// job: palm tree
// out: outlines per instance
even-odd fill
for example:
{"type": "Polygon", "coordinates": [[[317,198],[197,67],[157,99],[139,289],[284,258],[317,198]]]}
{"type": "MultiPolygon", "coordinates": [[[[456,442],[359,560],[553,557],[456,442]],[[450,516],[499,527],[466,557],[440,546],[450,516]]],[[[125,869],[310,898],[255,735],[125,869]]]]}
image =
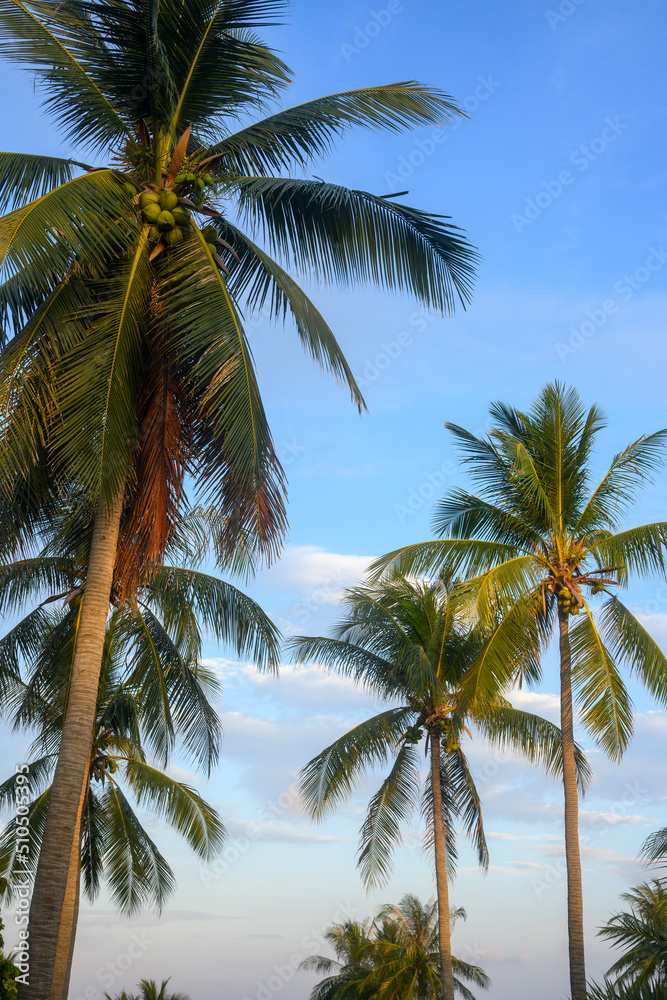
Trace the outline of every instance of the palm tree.
{"type": "MultiPolygon", "coordinates": [[[[4,943],[2,932],[4,928],[4,924],[0,916],[0,1000],[16,1000],[17,993],[16,978],[19,973],[18,969],[13,963],[11,958],[6,958],[3,951],[4,943]]],[[[0,893],[4,888],[4,883],[0,877],[0,893]]]]}
{"type": "MultiPolygon", "coordinates": [[[[163,566],[131,601],[121,604],[118,594],[108,622],[93,739],[82,790],[70,862],[68,884],[60,921],[58,951],[52,979],[52,997],[66,996],[77,921],[81,871],[88,894],[95,895],[105,869],[118,905],[129,913],[152,895],[160,906],[173,883],[171,871],[138,822],[112,774],[119,764],[135,797],[165,814],[203,857],[220,841],[221,829],[215,814],[190,788],[172,781],[157,767],[146,764],[144,746],[164,769],[177,741],[194,762],[208,774],[219,756],[220,723],[209,696],[217,691],[217,682],[201,664],[202,628],[261,666],[274,667],[278,656],[278,631],[257,604],[229,583],[182,566],[163,566]],[[99,802],[90,789],[93,777],[110,784],[99,802]]],[[[27,559],[0,567],[0,611],[15,612],[39,602],[0,639],[0,683],[5,711],[14,710],[16,725],[37,726],[41,734],[31,750],[38,757],[28,777],[31,790],[44,789],[32,806],[30,863],[38,861],[51,791],[48,785],[57,757],[66,709],[85,575],[85,550],[74,546],[70,553],[27,559]]],[[[17,854],[13,828],[6,828],[0,867],[16,874],[26,863],[17,854]]],[[[172,544],[187,552],[187,531],[201,538],[195,515],[173,535],[172,544]]],[[[23,776],[15,776],[0,789],[10,800],[23,776]]]]}
{"type": "Polygon", "coordinates": [[[613,458],[611,466],[597,486],[592,489],[590,461],[595,438],[606,422],[598,405],[586,410],[576,390],[554,382],[546,386],[526,413],[498,402],[489,409],[495,426],[483,439],[456,425],[447,424],[464,452],[471,477],[479,487],[479,495],[458,488],[438,503],[434,522],[442,538],[394,551],[376,562],[374,573],[432,573],[445,563],[459,574],[472,576],[468,589],[481,625],[501,620],[466,685],[469,699],[486,698],[520,679],[534,684],[541,679],[540,655],[557,632],[559,648],[571,993],[574,1000],[586,995],[582,896],[573,715],[576,704],[584,728],[606,754],[619,760],[632,735],[632,704],[618,667],[623,663],[635,672],[659,701],[667,702],[667,658],[643,626],[612,590],[627,584],[632,573],[645,577],[666,571],[667,522],[621,529],[624,517],[663,460],[667,430],[640,437],[613,458]],[[604,601],[594,613],[596,596],[604,601]]]}
{"type": "MultiPolygon", "coordinates": [[[[349,796],[354,785],[368,770],[393,758],[392,769],[372,799],[361,831],[359,863],[362,878],[367,887],[384,883],[389,875],[393,849],[400,837],[400,827],[420,801],[427,828],[427,846],[434,851],[438,910],[442,995],[445,1000],[454,1000],[454,984],[451,953],[448,880],[456,869],[456,819],[474,844],[481,867],[488,866],[488,852],[483,827],[480,800],[465,756],[464,741],[472,724],[493,744],[521,752],[553,774],[560,772],[561,746],[559,729],[546,720],[514,708],[503,698],[478,699],[473,705],[461,695],[468,672],[479,657],[483,641],[479,634],[471,633],[466,615],[458,609],[452,585],[444,575],[439,581],[414,583],[404,580],[348,590],[344,599],[346,614],[329,639],[298,637],[291,641],[296,662],[314,661],[353,679],[380,698],[399,704],[361,723],[310,761],[301,773],[301,790],[309,813],[318,820],[349,796]],[[417,745],[424,735],[429,768],[422,783],[417,745]]],[[[584,782],[589,769],[580,756],[580,778],[584,782]]]]}
{"type": "MultiPolygon", "coordinates": [[[[326,974],[327,978],[315,985],[309,1000],[359,1000],[363,998],[382,1000],[438,1000],[442,993],[438,936],[438,907],[435,900],[423,904],[415,895],[407,894],[397,904],[382,907],[374,921],[347,921],[341,924],[332,924],[325,933],[324,938],[336,955],[336,961],[316,954],[301,962],[300,969],[326,974]]],[[[452,957],[455,992],[468,1000],[474,1000],[473,995],[462,980],[487,989],[492,983],[482,969],[452,957]]],[[[467,916],[461,907],[451,913],[451,925],[467,916]]]]}
{"type": "Polygon", "coordinates": [[[135,995],[131,994],[129,995],[123,990],[117,997],[113,998],[107,993],[104,994],[106,1000],[189,1000],[188,994],[182,993],[169,993],[166,988],[171,978],[163,980],[159,989],[155,980],[142,979],[139,984],[139,992],[135,995]]]}
{"type": "Polygon", "coordinates": [[[615,914],[597,933],[616,947],[623,950],[623,954],[608,971],[607,977],[614,977],[620,985],[652,988],[667,983],[667,887],[663,881],[654,880],[634,888],[621,896],[631,909],[615,914]]]}
{"type": "Polygon", "coordinates": [[[476,255],[460,230],[441,217],[362,191],[288,175],[326,153],[345,130],[359,126],[383,132],[447,123],[462,112],[444,93],[412,82],[367,88],[315,100],[252,122],[252,114],[265,113],[291,81],[289,69],[253,32],[282,12],[282,0],[169,0],[123,4],[7,0],[0,5],[0,54],[34,74],[65,139],[94,155],[111,152],[105,165],[19,153],[0,153],[0,196],[8,213],[0,219],[0,264],[7,279],[0,292],[0,309],[13,336],[0,360],[0,465],[6,502],[19,502],[9,536],[30,534],[46,498],[57,497],[64,481],[85,492],[94,525],[68,712],[33,898],[31,994],[47,999],[77,808],[90,741],[114,564],[123,570],[116,582],[131,594],[143,569],[159,565],[188,475],[225,519],[227,548],[233,551],[239,531],[250,531],[264,556],[275,555],[285,528],[283,475],[276,460],[242,322],[242,310],[265,308],[276,318],[291,316],[303,345],[322,366],[347,385],[360,409],[364,402],[339,346],[321,314],[273,255],[300,271],[342,287],[364,282],[409,295],[446,314],[469,298],[476,255]]]}

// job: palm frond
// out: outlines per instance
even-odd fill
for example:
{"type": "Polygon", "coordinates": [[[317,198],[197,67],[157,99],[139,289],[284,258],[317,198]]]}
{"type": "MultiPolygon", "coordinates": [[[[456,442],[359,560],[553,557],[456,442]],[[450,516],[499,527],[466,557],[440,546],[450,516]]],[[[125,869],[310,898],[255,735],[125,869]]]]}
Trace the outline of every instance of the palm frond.
{"type": "Polygon", "coordinates": [[[415,748],[405,742],[396,755],[391,771],[369,803],[367,814],[361,830],[358,864],[362,880],[367,888],[373,888],[386,884],[392,869],[392,856],[395,845],[400,842],[400,826],[412,813],[417,803],[419,790],[419,759],[415,748]]]}

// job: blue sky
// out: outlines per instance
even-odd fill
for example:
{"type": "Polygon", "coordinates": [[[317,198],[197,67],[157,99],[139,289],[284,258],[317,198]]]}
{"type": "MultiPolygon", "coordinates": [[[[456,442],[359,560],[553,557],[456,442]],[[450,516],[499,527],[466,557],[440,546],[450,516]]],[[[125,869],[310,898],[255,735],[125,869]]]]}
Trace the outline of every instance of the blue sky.
{"type": "MultiPolygon", "coordinates": [[[[443,426],[445,420],[482,431],[491,399],[526,406],[545,382],[556,377],[577,384],[585,400],[605,406],[610,426],[599,438],[599,469],[629,439],[665,425],[663,336],[667,275],[666,160],[662,141],[667,105],[663,60],[667,11],[657,0],[583,0],[440,3],[435,0],[350,0],[328,5],[296,0],[287,26],[270,30],[270,38],[296,72],[289,104],[338,90],[415,78],[443,88],[464,103],[470,119],[436,137],[428,129],[400,136],[350,135],[314,174],[380,194],[408,188],[408,203],[453,217],[483,254],[473,302],[451,319],[425,314],[408,298],[307,287],[329,320],[363,384],[370,413],[360,419],[340,388],[319,374],[300,352],[293,332],[258,323],[251,334],[265,402],[290,483],[290,533],[283,561],[256,579],[251,589],[287,633],[320,633],[335,616],[339,591],[359,579],[370,557],[428,536],[434,497],[465,480],[443,426]]],[[[222,764],[209,783],[196,779],[225,817],[232,838],[225,870],[204,871],[158,823],[153,824],[177,872],[180,890],[160,920],[148,913],[129,924],[115,915],[104,898],[82,916],[71,996],[132,987],[140,976],[167,977],[197,1000],[223,995],[231,1000],[306,999],[313,979],[291,972],[296,959],[318,949],[317,936],[330,920],[363,915],[411,890],[427,898],[433,890],[430,867],[417,846],[416,818],[387,889],[366,898],[355,870],[356,837],[370,785],[325,826],[311,827],[291,790],[296,772],[312,755],[374,708],[362,694],[313,667],[264,679],[210,645],[206,655],[225,683],[220,707],[226,732],[222,764]]],[[[466,850],[452,897],[469,912],[454,938],[454,952],[483,965],[493,979],[492,1000],[565,997],[567,980],[560,788],[515,761],[499,760],[481,744],[470,748],[491,838],[491,871],[482,877],[466,850]]],[[[635,689],[637,736],[620,767],[592,754],[596,777],[582,814],[589,972],[597,976],[612,963],[611,954],[595,939],[595,929],[617,907],[619,893],[642,876],[633,860],[644,837],[665,822],[667,718],[635,689]]],[[[2,66],[4,148],[63,153],[52,127],[41,118],[30,79],[2,66]]],[[[633,588],[629,600],[667,643],[667,588],[658,581],[633,588]]],[[[556,719],[558,701],[552,662],[541,690],[519,696],[520,703],[556,719]]],[[[664,518],[667,479],[646,491],[634,516],[639,522],[664,518]]],[[[2,759],[20,759],[21,740],[0,736],[2,759]]],[[[190,763],[179,761],[175,773],[190,773],[190,763]]]]}

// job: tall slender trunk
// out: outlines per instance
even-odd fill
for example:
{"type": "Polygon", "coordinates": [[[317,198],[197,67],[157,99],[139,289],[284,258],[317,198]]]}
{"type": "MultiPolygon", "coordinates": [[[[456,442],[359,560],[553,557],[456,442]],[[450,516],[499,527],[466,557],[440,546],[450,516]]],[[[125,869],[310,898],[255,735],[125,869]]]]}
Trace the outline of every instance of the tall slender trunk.
{"type": "Polygon", "coordinates": [[[80,800],[77,824],[70,857],[67,886],[60,924],[56,960],[54,969],[51,993],[53,1000],[67,1000],[78,920],[80,900],[82,825],[84,808],[90,785],[89,769],[90,765],[90,753],[80,800]]]}
{"type": "Polygon", "coordinates": [[[29,986],[20,986],[21,1000],[50,1000],[60,932],[61,917],[67,891],[68,873],[77,824],[79,805],[93,733],[99,682],[123,499],[121,491],[109,506],[98,511],[93,532],[75,654],[73,661],[69,699],[38,864],[30,913],[30,936],[31,948],[29,986]]]}
{"type": "Polygon", "coordinates": [[[438,732],[430,734],[431,775],[433,802],[433,818],[438,919],[439,944],[443,1000],[454,1000],[454,981],[452,963],[450,917],[446,846],[440,780],[440,745],[438,732]]]}
{"type": "Polygon", "coordinates": [[[571,675],[571,659],[568,632],[568,615],[559,611],[560,680],[561,692],[561,723],[563,758],[563,775],[565,812],[565,845],[567,876],[567,890],[570,984],[572,1000],[581,1000],[586,997],[587,988],[586,983],[583,918],[583,900],[578,825],[578,792],[574,751],[573,714],[571,675]]]}

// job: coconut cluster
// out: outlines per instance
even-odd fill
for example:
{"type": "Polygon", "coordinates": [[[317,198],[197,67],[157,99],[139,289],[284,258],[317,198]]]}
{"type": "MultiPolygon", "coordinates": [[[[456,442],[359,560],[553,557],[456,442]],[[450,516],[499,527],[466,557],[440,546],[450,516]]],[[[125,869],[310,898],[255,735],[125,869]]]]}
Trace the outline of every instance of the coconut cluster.
{"type": "MultiPolygon", "coordinates": [[[[192,217],[189,209],[175,191],[167,189],[158,192],[144,189],[140,193],[136,186],[127,180],[122,185],[124,191],[133,199],[139,194],[138,202],[143,221],[150,226],[149,239],[153,242],[161,241],[167,245],[175,245],[180,243],[192,232],[192,217]]],[[[219,234],[214,225],[208,225],[201,231],[207,243],[212,244],[219,240],[219,234]]],[[[201,184],[208,183],[207,177],[213,184],[213,178],[205,174],[201,184]]],[[[201,178],[188,174],[182,178],[192,178],[196,181],[201,178]]],[[[175,181],[180,181],[182,177],[177,177],[175,181]]]]}
{"type": "Polygon", "coordinates": [[[559,607],[563,612],[572,615],[576,615],[580,613],[581,608],[579,603],[567,587],[562,587],[558,592],[558,603],[559,607]]]}

